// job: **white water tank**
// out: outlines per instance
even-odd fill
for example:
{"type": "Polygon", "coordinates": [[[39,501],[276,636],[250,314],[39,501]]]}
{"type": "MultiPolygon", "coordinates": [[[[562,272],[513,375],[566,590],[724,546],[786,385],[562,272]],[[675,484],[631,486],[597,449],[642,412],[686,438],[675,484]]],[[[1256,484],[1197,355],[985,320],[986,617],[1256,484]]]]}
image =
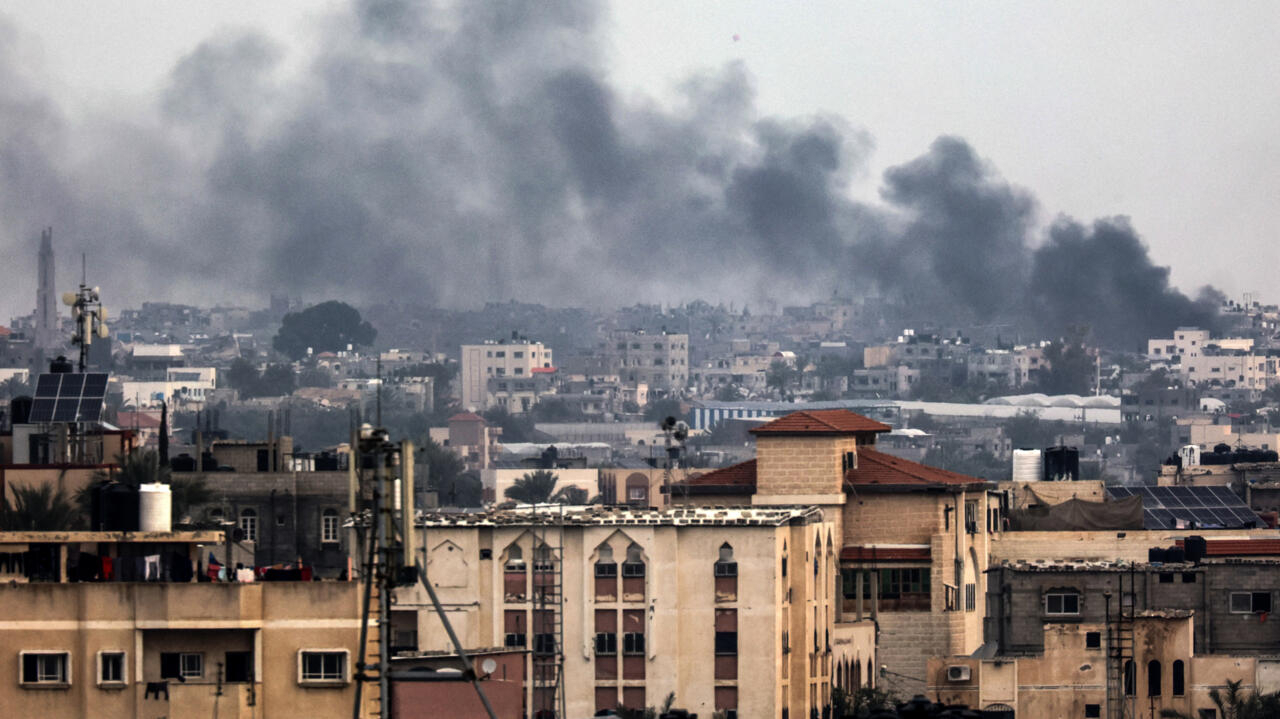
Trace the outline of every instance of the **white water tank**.
{"type": "Polygon", "coordinates": [[[1037,449],[1014,449],[1012,460],[1012,480],[1017,481],[1038,481],[1043,479],[1043,458],[1042,451],[1037,449]]]}
{"type": "Polygon", "coordinates": [[[161,483],[139,485],[139,531],[158,532],[167,532],[171,530],[172,495],[170,485],[161,483]]]}
{"type": "Polygon", "coordinates": [[[1198,445],[1193,445],[1189,444],[1183,446],[1179,449],[1178,453],[1182,461],[1182,467],[1188,467],[1200,465],[1200,449],[1198,445]]]}

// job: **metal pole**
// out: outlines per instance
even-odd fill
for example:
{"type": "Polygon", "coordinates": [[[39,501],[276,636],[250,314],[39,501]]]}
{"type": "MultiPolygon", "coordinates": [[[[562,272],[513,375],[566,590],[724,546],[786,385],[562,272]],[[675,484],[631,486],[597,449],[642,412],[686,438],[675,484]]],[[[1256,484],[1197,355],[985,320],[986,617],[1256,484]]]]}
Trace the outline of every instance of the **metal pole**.
{"type": "Polygon", "coordinates": [[[390,650],[389,634],[390,626],[390,602],[391,578],[389,574],[391,554],[388,532],[389,507],[388,476],[385,466],[387,458],[386,452],[381,452],[375,465],[375,500],[378,543],[378,566],[375,574],[379,584],[379,667],[378,672],[380,691],[380,716],[384,719],[388,718],[390,650]]]}

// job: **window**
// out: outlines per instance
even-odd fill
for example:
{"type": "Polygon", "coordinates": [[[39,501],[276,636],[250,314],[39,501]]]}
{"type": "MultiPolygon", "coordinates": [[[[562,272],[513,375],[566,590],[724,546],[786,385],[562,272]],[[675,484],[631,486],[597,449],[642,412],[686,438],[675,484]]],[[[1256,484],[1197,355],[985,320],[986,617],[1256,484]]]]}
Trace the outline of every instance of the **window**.
{"type": "Polygon", "coordinates": [[[1084,716],[1088,719],[1101,718],[1101,709],[1100,704],[1086,704],[1084,716]]]}
{"type": "Polygon", "coordinates": [[[597,655],[613,655],[617,653],[617,637],[616,633],[608,632],[600,632],[596,634],[595,643],[595,650],[597,655]]]}
{"type": "Polygon", "coordinates": [[[1271,611],[1271,592],[1231,592],[1229,608],[1231,613],[1262,613],[1271,611]]]}
{"type": "Polygon", "coordinates": [[[617,564],[613,562],[597,562],[595,565],[595,577],[611,578],[617,576],[617,564]]]}
{"type": "Polygon", "coordinates": [[[330,508],[323,511],[321,519],[321,541],[324,543],[335,543],[339,541],[339,516],[337,510],[330,508]]]}
{"type": "Polygon", "coordinates": [[[1177,696],[1181,696],[1185,694],[1185,689],[1184,662],[1181,660],[1175,660],[1172,665],[1172,673],[1171,677],[1172,691],[1173,695],[1177,696]]]}
{"type": "Polygon", "coordinates": [[[1101,632],[1087,632],[1085,636],[1085,646],[1089,649],[1097,649],[1101,648],[1101,632]]]}
{"type": "Polygon", "coordinates": [[[645,577],[645,568],[642,551],[639,545],[633,543],[628,547],[626,560],[622,566],[623,577],[645,577]]]}
{"type": "Polygon", "coordinates": [[[737,566],[736,562],[731,562],[717,561],[715,564],[715,577],[737,577],[737,566]]]}
{"type": "Polygon", "coordinates": [[[720,655],[737,655],[737,631],[717,631],[715,634],[715,654],[720,655]]]}
{"type": "Polygon", "coordinates": [[[1148,697],[1157,697],[1161,695],[1162,671],[1161,663],[1157,660],[1153,660],[1148,663],[1148,697]]]}
{"type": "Polygon", "coordinates": [[[167,679],[171,678],[176,679],[199,678],[203,676],[203,653],[164,653],[160,654],[161,664],[161,679],[167,679]]]}
{"type": "Polygon", "coordinates": [[[1134,696],[1136,691],[1135,687],[1136,683],[1136,671],[1134,662],[1131,660],[1126,660],[1124,664],[1123,681],[1123,691],[1125,696],[1134,696]]]}
{"type": "Polygon", "coordinates": [[[348,679],[347,673],[348,655],[347,650],[302,650],[299,654],[299,683],[346,683],[348,679]]]}
{"type": "Polygon", "coordinates": [[[120,651],[104,651],[98,653],[98,685],[118,684],[122,685],[126,682],[125,653],[120,651]]]}
{"type": "Polygon", "coordinates": [[[624,645],[623,649],[625,655],[642,655],[645,651],[645,634],[638,632],[628,632],[624,634],[624,645]]]}
{"type": "Polygon", "coordinates": [[[556,653],[556,644],[554,635],[550,633],[539,633],[534,635],[534,642],[533,653],[536,655],[552,655],[556,653]]]}
{"type": "Polygon", "coordinates": [[[253,653],[249,651],[229,651],[225,653],[224,672],[224,680],[229,683],[241,683],[252,682],[254,678],[253,665],[253,653]]]}
{"type": "Polygon", "coordinates": [[[240,518],[240,528],[244,535],[244,541],[256,542],[258,534],[258,519],[256,511],[253,509],[247,508],[241,511],[240,518]]]}
{"type": "Polygon", "coordinates": [[[505,635],[504,646],[509,647],[523,648],[526,647],[526,634],[521,632],[507,632],[505,635]]]}
{"type": "Polygon", "coordinates": [[[1192,572],[1183,572],[1181,575],[1181,579],[1182,583],[1196,583],[1197,579],[1196,573],[1192,572]]]}
{"type": "Polygon", "coordinates": [[[1173,579],[1174,575],[1170,572],[1163,572],[1159,574],[1159,583],[1173,583],[1173,579]]]}
{"type": "Polygon", "coordinates": [[[71,680],[69,654],[65,652],[21,652],[22,673],[20,682],[24,685],[69,685],[71,680]]]}
{"type": "Polygon", "coordinates": [[[965,586],[965,610],[971,612],[976,610],[976,583],[967,583],[965,586]]]}
{"type": "Polygon", "coordinates": [[[1046,614],[1062,616],[1069,615],[1074,616],[1080,614],[1080,594],[1072,592],[1051,592],[1046,594],[1044,600],[1044,609],[1046,614]]]}

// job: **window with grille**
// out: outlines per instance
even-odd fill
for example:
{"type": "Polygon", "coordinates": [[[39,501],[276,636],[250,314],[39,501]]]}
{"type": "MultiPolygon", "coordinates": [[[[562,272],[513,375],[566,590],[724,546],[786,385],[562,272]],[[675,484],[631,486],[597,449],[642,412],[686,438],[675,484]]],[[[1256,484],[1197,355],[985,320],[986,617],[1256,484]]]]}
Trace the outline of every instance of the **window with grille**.
{"type": "Polygon", "coordinates": [[[533,652],[536,655],[552,655],[556,653],[556,643],[554,635],[550,633],[535,634],[533,652]]]}
{"type": "Polygon", "coordinates": [[[595,645],[596,654],[601,655],[613,655],[617,653],[617,634],[610,632],[600,632],[596,634],[595,645]]]}
{"type": "Polygon", "coordinates": [[[1229,607],[1231,613],[1262,613],[1271,611],[1271,592],[1231,592],[1230,597],[1230,603],[1229,607]]]}
{"type": "Polygon", "coordinates": [[[21,652],[22,668],[22,685],[32,685],[70,684],[70,658],[68,652],[21,652]]]}
{"type": "Polygon", "coordinates": [[[642,655],[645,651],[645,634],[637,632],[629,632],[624,634],[624,654],[633,655],[642,655]]]}
{"type": "Polygon", "coordinates": [[[316,650],[308,651],[304,650],[300,654],[300,682],[304,683],[311,682],[347,682],[347,650],[316,650]]]}
{"type": "Polygon", "coordinates": [[[971,612],[976,610],[976,583],[969,583],[965,585],[965,610],[971,612]]]}

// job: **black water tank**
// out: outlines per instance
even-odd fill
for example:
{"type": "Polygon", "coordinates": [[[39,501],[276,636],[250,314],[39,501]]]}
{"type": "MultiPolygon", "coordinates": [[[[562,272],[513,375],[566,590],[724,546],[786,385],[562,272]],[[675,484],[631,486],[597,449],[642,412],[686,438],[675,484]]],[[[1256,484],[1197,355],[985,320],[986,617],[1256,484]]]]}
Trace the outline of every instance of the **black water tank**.
{"type": "Polygon", "coordinates": [[[28,423],[33,403],[33,398],[29,396],[18,396],[10,401],[10,410],[11,424],[23,424],[28,423]]]}
{"type": "Polygon", "coordinates": [[[91,502],[92,523],[96,531],[139,531],[139,495],[137,491],[121,484],[104,482],[96,485],[93,491],[93,497],[96,501],[91,502]]]}
{"type": "Polygon", "coordinates": [[[1074,481],[1079,479],[1079,453],[1076,447],[1058,446],[1047,448],[1044,452],[1044,480],[1049,481],[1074,481]]]}
{"type": "Polygon", "coordinates": [[[1203,536],[1196,535],[1187,537],[1184,541],[1184,549],[1186,561],[1198,563],[1206,556],[1207,550],[1207,542],[1203,536]]]}
{"type": "Polygon", "coordinates": [[[1181,547],[1174,546],[1165,550],[1165,561],[1169,563],[1182,563],[1186,561],[1185,550],[1181,547]]]}
{"type": "Polygon", "coordinates": [[[1148,548],[1148,563],[1162,563],[1167,561],[1166,557],[1167,555],[1165,548],[1154,547],[1148,548]]]}
{"type": "Polygon", "coordinates": [[[171,470],[175,472],[193,472],[197,471],[197,463],[195,458],[186,453],[182,453],[170,459],[171,470]]]}
{"type": "Polygon", "coordinates": [[[74,363],[69,360],[64,356],[59,356],[50,362],[50,373],[57,374],[70,373],[74,372],[75,367],[74,363]]]}
{"type": "Polygon", "coordinates": [[[337,454],[330,452],[321,452],[314,457],[314,467],[316,471],[339,471],[339,459],[337,454]]]}

